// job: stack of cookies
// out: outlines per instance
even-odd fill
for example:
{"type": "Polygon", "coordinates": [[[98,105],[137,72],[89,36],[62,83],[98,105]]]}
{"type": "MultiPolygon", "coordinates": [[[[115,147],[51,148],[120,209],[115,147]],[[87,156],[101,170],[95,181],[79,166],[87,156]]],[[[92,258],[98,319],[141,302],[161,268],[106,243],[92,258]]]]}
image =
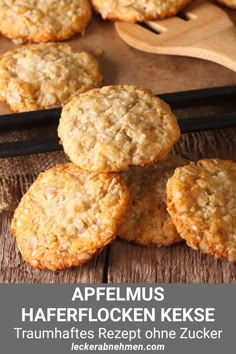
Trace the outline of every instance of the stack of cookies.
{"type": "MultiPolygon", "coordinates": [[[[64,106],[58,130],[65,151],[72,162],[51,169],[41,174],[22,199],[15,213],[12,224],[12,232],[15,236],[20,250],[26,262],[37,268],[56,270],[68,267],[81,265],[102,249],[107,244],[114,240],[124,221],[131,204],[131,198],[129,190],[123,178],[118,172],[128,170],[130,166],[142,166],[151,164],[164,158],[169,150],[179,137],[180,133],[177,122],[168,105],[148,91],[140,87],[130,86],[111,86],[98,89],[92,89],[75,97],[64,106]]],[[[161,236],[156,239],[150,236],[150,244],[171,244],[169,240],[161,242],[161,236]]],[[[170,237],[174,243],[180,239],[170,225],[170,237]]],[[[160,215],[167,213],[161,205],[160,215]]],[[[168,163],[172,169],[175,162],[168,163]]],[[[158,169],[153,168],[153,172],[158,174],[158,169]]]]}
{"type": "MultiPolygon", "coordinates": [[[[90,53],[73,51],[66,43],[47,43],[66,39],[77,33],[83,33],[91,18],[91,6],[88,0],[39,1],[35,0],[0,0],[0,33],[19,44],[29,42],[34,43],[6,53],[0,59],[0,101],[8,103],[13,111],[18,112],[64,106],[58,129],[58,134],[71,163],[56,166],[41,174],[23,197],[15,213],[12,223],[12,232],[25,261],[36,268],[58,270],[83,264],[116,238],[117,233],[123,239],[145,246],[168,246],[185,239],[189,247],[236,262],[236,164],[230,161],[208,160],[191,163],[179,156],[168,156],[169,151],[180,135],[178,123],[169,106],[150,91],[137,86],[111,86],[100,88],[103,80],[96,60],[90,53]]],[[[91,0],[92,4],[104,19],[116,19],[132,22],[159,19],[174,15],[188,4],[190,0],[145,0],[131,1],[91,0]]]]}
{"type": "Polygon", "coordinates": [[[185,239],[188,245],[218,258],[222,257],[234,262],[236,261],[236,164],[230,161],[204,160],[197,163],[191,163],[179,156],[165,156],[179,137],[180,133],[176,119],[169,106],[150,91],[137,86],[109,86],[98,89],[92,89],[78,95],[64,106],[58,129],[58,133],[66,153],[72,162],[54,167],[40,175],[22,199],[15,213],[12,223],[12,232],[15,236],[20,250],[26,262],[37,268],[57,270],[80,265],[87,261],[115,238],[118,233],[121,238],[146,246],[167,246],[185,239]]]}
{"type": "Polygon", "coordinates": [[[236,165],[233,161],[210,160],[204,160],[194,164],[178,156],[165,157],[172,146],[178,140],[180,132],[175,118],[168,105],[148,91],[142,88],[133,86],[112,86],[91,90],[75,98],[64,107],[58,130],[65,151],[73,163],[83,169],[98,172],[122,172],[122,176],[126,182],[131,193],[132,203],[124,223],[118,232],[121,238],[146,246],[155,246],[170,245],[185,239],[188,245],[195,249],[199,249],[218,258],[225,258],[232,262],[236,261],[236,165]]]}

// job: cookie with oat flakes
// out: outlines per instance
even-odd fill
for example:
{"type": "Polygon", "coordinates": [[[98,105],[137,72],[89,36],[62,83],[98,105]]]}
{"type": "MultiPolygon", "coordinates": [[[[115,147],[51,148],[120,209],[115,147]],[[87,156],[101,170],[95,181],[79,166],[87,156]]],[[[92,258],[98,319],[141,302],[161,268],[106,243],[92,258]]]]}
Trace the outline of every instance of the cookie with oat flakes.
{"type": "Polygon", "coordinates": [[[132,167],[127,171],[122,173],[122,176],[126,182],[131,194],[132,198],[131,206],[124,223],[118,233],[121,238],[134,243],[146,246],[168,246],[178,242],[182,241],[167,211],[166,190],[167,181],[177,167],[185,165],[190,162],[177,154],[176,156],[170,155],[167,159],[160,161],[153,166],[141,167],[132,167]]]}
{"type": "Polygon", "coordinates": [[[127,170],[129,166],[148,165],[152,164],[156,161],[162,159],[168,152],[174,143],[178,140],[180,133],[176,118],[168,105],[149,90],[135,86],[122,85],[120,86],[107,86],[100,89],[92,89],[75,97],[63,107],[62,113],[58,129],[58,134],[62,142],[65,152],[73,163],[86,170],[101,172],[115,172],[127,170]]]}
{"type": "Polygon", "coordinates": [[[83,32],[91,19],[91,7],[88,0],[65,0],[61,1],[51,0],[23,0],[0,0],[0,33],[8,38],[25,42],[33,42],[37,43],[42,42],[52,42],[66,39],[77,33],[83,32]]]}
{"type": "Polygon", "coordinates": [[[118,230],[123,222],[130,204],[130,195],[124,180],[117,174],[97,174],[84,171],[70,163],[53,167],[40,175],[25,194],[15,212],[11,228],[12,233],[15,237],[25,262],[36,268],[49,269],[54,271],[73,266],[78,266],[86,262],[115,238],[118,230]]]}
{"type": "Polygon", "coordinates": [[[130,22],[141,22],[151,20],[162,19],[168,17],[173,16],[189,4],[191,0],[138,0],[134,1],[126,0],[92,0],[92,3],[96,11],[100,13],[103,19],[108,19],[125,21],[130,22]]]}
{"type": "Polygon", "coordinates": [[[102,84],[102,79],[96,59],[87,52],[80,52],[73,50],[68,44],[56,43],[43,43],[23,46],[15,50],[7,52],[0,57],[0,100],[9,104],[13,111],[18,112],[50,108],[60,106],[64,104],[71,99],[75,92],[82,92],[94,87],[98,87],[102,84]]]}
{"type": "Polygon", "coordinates": [[[195,249],[199,249],[206,254],[214,255],[215,259],[224,258],[236,263],[236,163],[228,160],[211,159],[213,160],[202,160],[183,167],[177,168],[174,174],[169,180],[167,186],[167,202],[168,210],[175,225],[179,233],[186,241],[189,246],[195,249]]]}

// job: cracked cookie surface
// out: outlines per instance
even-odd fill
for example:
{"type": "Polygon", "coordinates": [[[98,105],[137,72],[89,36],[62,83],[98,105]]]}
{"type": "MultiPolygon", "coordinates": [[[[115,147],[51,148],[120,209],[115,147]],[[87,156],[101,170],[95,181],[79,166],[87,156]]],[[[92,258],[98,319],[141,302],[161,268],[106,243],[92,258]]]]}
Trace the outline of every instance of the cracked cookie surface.
{"type": "Polygon", "coordinates": [[[137,1],[131,0],[91,0],[94,7],[101,15],[103,19],[108,19],[125,21],[130,22],[140,22],[150,20],[161,19],[167,17],[173,16],[179,11],[185,7],[191,0],[135,0],[137,1]]]}
{"type": "Polygon", "coordinates": [[[33,267],[43,269],[58,270],[73,266],[79,266],[87,261],[115,238],[116,234],[126,215],[130,202],[130,194],[123,179],[117,174],[97,174],[84,171],[70,163],[53,167],[40,175],[25,194],[15,212],[12,223],[11,230],[16,239],[19,248],[25,261],[33,267]]]}
{"type": "Polygon", "coordinates": [[[146,246],[168,246],[173,244],[182,240],[177,231],[167,211],[167,205],[166,186],[168,178],[172,175],[176,167],[185,165],[189,163],[189,161],[180,156],[174,156],[170,155],[166,160],[160,161],[156,164],[152,166],[142,167],[132,167],[127,172],[123,172],[122,176],[126,182],[132,197],[132,201],[131,206],[124,223],[118,233],[121,238],[134,243],[146,246]]]}
{"type": "Polygon", "coordinates": [[[216,258],[224,258],[236,263],[236,162],[225,160],[211,159],[213,160],[202,160],[183,167],[177,168],[173,176],[169,180],[167,186],[167,200],[168,210],[179,233],[186,241],[189,246],[195,249],[199,249],[203,252],[212,255],[216,258]]]}
{"type": "Polygon", "coordinates": [[[57,41],[66,39],[77,33],[83,32],[91,18],[91,8],[88,0],[46,0],[0,0],[0,33],[5,36],[11,39],[20,40],[24,42],[33,42],[37,43],[42,42],[57,41]]]}
{"type": "Polygon", "coordinates": [[[0,57],[0,100],[9,104],[13,111],[18,112],[50,108],[64,105],[76,92],[82,92],[94,87],[98,87],[102,84],[102,79],[96,59],[90,53],[74,51],[69,45],[62,43],[43,43],[23,46],[15,50],[7,52],[0,57]]]}
{"type": "Polygon", "coordinates": [[[73,163],[86,170],[101,172],[122,171],[127,170],[129,166],[146,165],[152,164],[156,161],[162,159],[180,136],[180,132],[177,121],[170,108],[165,102],[158,98],[149,90],[140,87],[123,85],[125,86],[107,86],[100,89],[92,89],[75,97],[63,107],[58,130],[58,134],[62,142],[65,152],[73,163]]]}

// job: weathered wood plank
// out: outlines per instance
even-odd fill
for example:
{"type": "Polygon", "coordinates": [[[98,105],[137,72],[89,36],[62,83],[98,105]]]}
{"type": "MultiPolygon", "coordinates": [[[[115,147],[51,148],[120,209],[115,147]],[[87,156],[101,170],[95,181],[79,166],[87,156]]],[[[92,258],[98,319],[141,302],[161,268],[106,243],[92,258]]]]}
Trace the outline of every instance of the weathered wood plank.
{"type": "Polygon", "coordinates": [[[122,282],[134,283],[138,282],[145,283],[151,283],[155,282],[164,283],[213,283],[236,282],[236,267],[228,262],[224,261],[215,261],[212,257],[205,255],[200,252],[192,250],[183,243],[171,247],[151,248],[147,248],[134,245],[118,239],[111,245],[108,279],[108,283],[124,283],[122,282]]]}

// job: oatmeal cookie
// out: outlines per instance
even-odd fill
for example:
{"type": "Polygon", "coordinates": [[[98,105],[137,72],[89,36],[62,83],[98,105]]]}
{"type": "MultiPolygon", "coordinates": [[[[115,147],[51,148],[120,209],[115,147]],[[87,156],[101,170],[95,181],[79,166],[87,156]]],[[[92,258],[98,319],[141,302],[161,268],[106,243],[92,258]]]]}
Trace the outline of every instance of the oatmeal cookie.
{"type": "Polygon", "coordinates": [[[134,1],[126,0],[91,0],[94,7],[101,15],[103,19],[121,20],[122,21],[135,22],[139,21],[140,22],[150,20],[162,19],[166,17],[174,16],[177,12],[184,8],[186,5],[190,3],[190,0],[138,0],[134,1]]]}
{"type": "Polygon", "coordinates": [[[70,163],[56,166],[41,174],[23,197],[15,212],[11,228],[12,233],[15,237],[19,248],[25,261],[33,267],[43,269],[58,270],[73,266],[79,266],[87,261],[115,238],[116,234],[126,215],[130,200],[129,192],[122,178],[117,174],[97,174],[84,171],[70,163]]]}
{"type": "Polygon", "coordinates": [[[65,152],[73,163],[86,170],[101,172],[122,171],[127,170],[130,166],[145,165],[152,164],[156,161],[162,159],[179,137],[180,131],[175,117],[166,103],[153,95],[151,91],[135,86],[109,86],[99,89],[93,89],[79,95],[66,104],[63,108],[58,130],[58,134],[62,142],[65,152]]]}
{"type": "Polygon", "coordinates": [[[42,42],[57,41],[66,39],[77,33],[83,32],[91,18],[91,8],[88,0],[65,0],[61,1],[51,0],[0,0],[0,33],[5,36],[11,39],[19,39],[25,42],[33,42],[37,43],[42,42]]]}
{"type": "Polygon", "coordinates": [[[195,249],[199,249],[203,252],[212,255],[216,258],[224,258],[236,263],[236,163],[232,161],[212,159],[213,160],[204,160],[176,169],[175,173],[169,180],[167,186],[167,194],[168,210],[179,233],[187,242],[189,246],[195,249]]]}
{"type": "Polygon", "coordinates": [[[18,112],[50,108],[62,105],[69,101],[76,91],[83,92],[90,88],[100,86],[102,82],[102,77],[99,71],[98,64],[95,58],[87,52],[75,52],[68,44],[50,43],[35,44],[23,46],[15,50],[6,53],[0,57],[0,100],[9,104],[13,111],[18,112]]]}
{"type": "Polygon", "coordinates": [[[235,9],[236,9],[236,0],[217,0],[219,3],[224,5],[230,8],[235,9]]]}
{"type": "Polygon", "coordinates": [[[189,161],[179,156],[169,156],[166,160],[160,161],[156,165],[145,167],[132,167],[127,172],[121,173],[126,182],[131,193],[132,199],[132,204],[124,223],[118,233],[121,238],[145,246],[168,246],[182,240],[178,233],[166,209],[166,186],[168,178],[172,175],[176,167],[186,165],[189,161]]]}

